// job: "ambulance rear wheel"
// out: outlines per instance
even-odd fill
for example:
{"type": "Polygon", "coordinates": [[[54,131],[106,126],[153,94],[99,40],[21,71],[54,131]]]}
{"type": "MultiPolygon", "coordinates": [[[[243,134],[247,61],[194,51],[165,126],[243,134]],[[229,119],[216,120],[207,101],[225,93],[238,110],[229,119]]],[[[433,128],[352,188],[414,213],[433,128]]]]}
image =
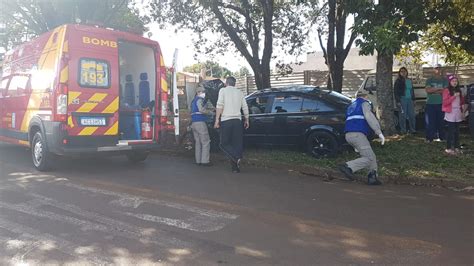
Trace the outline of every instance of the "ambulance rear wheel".
{"type": "Polygon", "coordinates": [[[45,139],[41,132],[37,131],[35,134],[32,141],[31,146],[32,157],[33,163],[36,169],[40,171],[47,171],[51,169],[52,161],[52,155],[48,150],[45,139]]]}
{"type": "Polygon", "coordinates": [[[146,160],[149,154],[149,152],[130,152],[126,154],[127,157],[130,162],[135,163],[141,162],[146,160]]]}

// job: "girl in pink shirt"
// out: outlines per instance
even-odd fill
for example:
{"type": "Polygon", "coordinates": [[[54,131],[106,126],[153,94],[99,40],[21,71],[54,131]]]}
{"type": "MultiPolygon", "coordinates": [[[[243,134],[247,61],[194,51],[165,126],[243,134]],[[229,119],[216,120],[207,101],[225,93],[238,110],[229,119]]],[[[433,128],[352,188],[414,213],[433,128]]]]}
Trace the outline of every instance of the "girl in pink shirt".
{"type": "Polygon", "coordinates": [[[464,120],[463,113],[463,109],[464,99],[460,90],[457,77],[453,75],[448,77],[449,83],[448,87],[444,89],[443,94],[442,110],[445,114],[444,120],[446,121],[448,129],[446,141],[447,141],[447,148],[445,152],[450,155],[453,155],[461,153],[459,141],[459,126],[460,122],[464,120]]]}

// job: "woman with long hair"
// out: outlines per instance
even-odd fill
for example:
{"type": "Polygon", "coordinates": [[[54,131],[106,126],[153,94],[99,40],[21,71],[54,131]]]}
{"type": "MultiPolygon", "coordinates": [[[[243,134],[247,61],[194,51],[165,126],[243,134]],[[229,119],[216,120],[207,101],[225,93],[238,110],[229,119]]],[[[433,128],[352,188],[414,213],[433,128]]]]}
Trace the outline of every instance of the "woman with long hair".
{"type": "Polygon", "coordinates": [[[457,77],[453,75],[448,77],[448,87],[444,89],[443,94],[442,110],[445,114],[444,120],[446,121],[448,130],[446,139],[447,143],[446,154],[453,155],[463,153],[460,149],[459,136],[459,126],[460,122],[464,120],[463,113],[463,109],[464,99],[461,91],[459,85],[457,77]]]}
{"type": "Polygon", "coordinates": [[[415,134],[416,130],[415,119],[414,104],[415,98],[412,80],[408,78],[408,70],[404,67],[400,67],[398,77],[396,80],[394,86],[394,92],[397,105],[399,109],[399,118],[400,134],[407,134],[406,124],[406,120],[410,121],[409,122],[409,133],[415,134]]]}

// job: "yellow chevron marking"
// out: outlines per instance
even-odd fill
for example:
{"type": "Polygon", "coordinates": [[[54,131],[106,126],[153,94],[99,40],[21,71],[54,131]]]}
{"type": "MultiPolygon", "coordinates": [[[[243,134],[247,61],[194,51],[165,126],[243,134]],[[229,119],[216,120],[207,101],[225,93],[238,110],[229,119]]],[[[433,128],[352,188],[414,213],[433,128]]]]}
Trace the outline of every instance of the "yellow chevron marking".
{"type": "Polygon", "coordinates": [[[68,117],[68,125],[71,129],[72,128],[75,126],[73,122],[72,117],[70,114],[68,117]]]}
{"type": "Polygon", "coordinates": [[[116,97],[111,104],[108,105],[102,113],[114,113],[118,110],[119,106],[119,99],[120,98],[116,97]]]}
{"type": "Polygon", "coordinates": [[[118,121],[116,121],[111,128],[107,130],[104,134],[105,135],[117,135],[118,133],[118,121]]]}
{"type": "Polygon", "coordinates": [[[109,94],[103,93],[95,93],[93,96],[88,99],[89,102],[82,105],[77,111],[78,112],[85,112],[85,113],[89,112],[93,109],[98,105],[98,102],[100,102],[109,94]]]}
{"type": "Polygon", "coordinates": [[[27,141],[19,140],[18,143],[25,146],[29,146],[31,144],[27,141]]]}
{"type": "Polygon", "coordinates": [[[161,81],[161,85],[163,93],[164,92],[168,92],[168,84],[166,80],[162,78],[161,81]]]}
{"type": "Polygon", "coordinates": [[[68,51],[68,42],[67,39],[64,43],[63,48],[63,52],[67,53],[68,51]]]}
{"type": "Polygon", "coordinates": [[[74,100],[80,96],[81,94],[81,92],[73,91],[69,91],[68,94],[68,105],[70,105],[73,101],[74,100]]]}
{"type": "Polygon", "coordinates": [[[81,132],[80,131],[78,135],[84,136],[87,135],[91,135],[99,128],[97,127],[88,127],[84,128],[81,132]]]}
{"type": "Polygon", "coordinates": [[[68,66],[66,66],[61,70],[60,77],[60,83],[66,83],[68,80],[68,66]]]}

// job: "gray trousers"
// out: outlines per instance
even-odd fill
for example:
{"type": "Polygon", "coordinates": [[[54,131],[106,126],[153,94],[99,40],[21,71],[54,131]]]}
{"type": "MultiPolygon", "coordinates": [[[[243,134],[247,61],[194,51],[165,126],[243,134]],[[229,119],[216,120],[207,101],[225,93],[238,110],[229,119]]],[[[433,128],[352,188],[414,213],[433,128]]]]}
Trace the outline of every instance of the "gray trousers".
{"type": "Polygon", "coordinates": [[[364,168],[368,168],[369,172],[373,170],[377,171],[377,164],[376,157],[367,138],[365,134],[358,132],[350,132],[345,135],[346,140],[352,147],[356,149],[361,156],[360,158],[350,161],[346,163],[349,168],[354,172],[364,168]]]}
{"type": "Polygon", "coordinates": [[[191,128],[192,128],[193,133],[195,141],[195,157],[196,163],[209,163],[210,149],[210,139],[208,130],[207,126],[205,122],[192,122],[191,128]]]}

